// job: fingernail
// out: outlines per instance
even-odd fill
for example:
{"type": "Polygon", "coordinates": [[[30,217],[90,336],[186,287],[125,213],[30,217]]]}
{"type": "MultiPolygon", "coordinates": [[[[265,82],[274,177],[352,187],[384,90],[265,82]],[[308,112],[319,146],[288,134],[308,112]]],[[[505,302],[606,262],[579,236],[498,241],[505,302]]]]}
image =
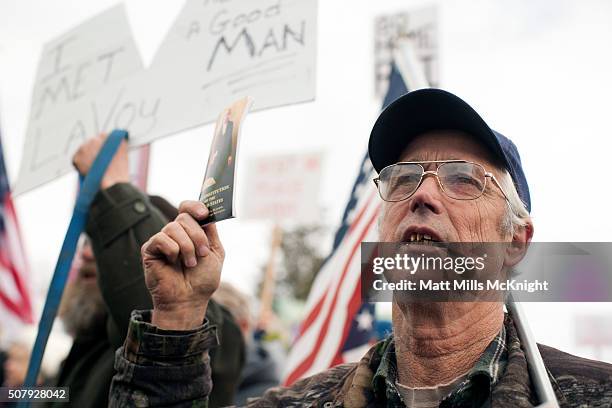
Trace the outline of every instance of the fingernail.
{"type": "Polygon", "coordinates": [[[195,267],[197,264],[197,260],[193,257],[188,257],[186,261],[186,266],[189,267],[195,267]]]}
{"type": "Polygon", "coordinates": [[[209,251],[208,247],[205,245],[203,245],[198,248],[198,252],[200,256],[204,257],[208,255],[208,251],[209,251]]]}
{"type": "Polygon", "coordinates": [[[207,215],[208,213],[208,211],[206,207],[203,206],[198,208],[198,215],[201,217],[203,217],[207,215]]]}

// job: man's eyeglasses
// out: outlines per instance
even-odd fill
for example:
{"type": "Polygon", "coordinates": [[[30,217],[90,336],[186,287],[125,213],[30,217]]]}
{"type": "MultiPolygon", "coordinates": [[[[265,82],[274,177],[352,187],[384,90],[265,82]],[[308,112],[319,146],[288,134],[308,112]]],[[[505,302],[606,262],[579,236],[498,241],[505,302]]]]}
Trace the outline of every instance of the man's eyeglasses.
{"type": "Polygon", "coordinates": [[[493,174],[487,171],[479,164],[462,160],[447,160],[445,161],[435,161],[401,162],[384,167],[380,172],[378,177],[373,180],[377,187],[381,198],[385,201],[392,202],[399,202],[407,199],[415,193],[427,175],[432,175],[436,178],[441,189],[448,197],[459,200],[471,200],[479,198],[485,191],[488,177],[501,191],[505,198],[509,202],[508,197],[493,174]],[[426,171],[422,164],[438,164],[436,171],[426,171]]]}

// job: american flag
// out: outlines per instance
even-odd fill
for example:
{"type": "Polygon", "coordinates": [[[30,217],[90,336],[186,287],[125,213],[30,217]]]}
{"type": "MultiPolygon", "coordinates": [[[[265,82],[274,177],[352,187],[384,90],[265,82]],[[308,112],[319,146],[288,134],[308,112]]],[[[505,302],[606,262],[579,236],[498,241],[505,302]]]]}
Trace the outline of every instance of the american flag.
{"type": "Polygon", "coordinates": [[[19,228],[15,211],[11,196],[2,147],[1,134],[0,135],[0,307],[4,308],[28,324],[33,322],[31,302],[24,278],[27,270],[26,260],[20,238],[19,228]]]}
{"type": "Polygon", "coordinates": [[[376,340],[375,326],[376,322],[375,313],[375,305],[372,303],[363,303],[353,318],[349,332],[342,349],[341,354],[338,355],[336,361],[332,362],[332,366],[348,362],[359,361],[365,354],[376,340]]]}
{"type": "MultiPolygon", "coordinates": [[[[365,321],[369,318],[363,313],[374,315],[374,305],[362,305],[361,298],[360,265],[360,245],[362,241],[377,241],[377,223],[381,202],[378,198],[376,189],[372,180],[376,175],[366,151],[342,219],[341,225],[336,233],[332,251],[314,281],[306,306],[307,313],[290,354],[284,378],[284,385],[290,385],[299,379],[319,372],[335,365],[357,359],[356,354],[364,349],[371,337],[372,322],[369,334],[364,328],[365,321]]],[[[383,108],[400,96],[407,92],[407,87],[397,67],[392,63],[388,90],[383,104],[383,108]]]]}

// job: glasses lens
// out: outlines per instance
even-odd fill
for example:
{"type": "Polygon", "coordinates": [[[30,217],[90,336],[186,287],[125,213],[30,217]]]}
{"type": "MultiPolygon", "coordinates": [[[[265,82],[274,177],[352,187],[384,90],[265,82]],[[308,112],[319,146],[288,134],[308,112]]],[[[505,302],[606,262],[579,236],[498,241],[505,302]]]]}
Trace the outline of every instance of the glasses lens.
{"type": "Polygon", "coordinates": [[[484,168],[476,164],[470,163],[444,163],[439,168],[438,174],[443,188],[447,195],[452,198],[459,199],[474,199],[479,197],[484,191],[486,179],[484,168]]]}
{"type": "Polygon", "coordinates": [[[401,163],[384,168],[379,175],[379,191],[383,200],[388,201],[400,201],[409,197],[418,188],[423,172],[422,166],[415,164],[404,164],[401,163]]]}

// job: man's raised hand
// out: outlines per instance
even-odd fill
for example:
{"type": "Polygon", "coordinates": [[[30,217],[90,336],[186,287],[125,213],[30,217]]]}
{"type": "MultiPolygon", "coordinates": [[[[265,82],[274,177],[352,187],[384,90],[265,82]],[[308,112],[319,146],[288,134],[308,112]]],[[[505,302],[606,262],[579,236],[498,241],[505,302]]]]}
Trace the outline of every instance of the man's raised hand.
{"type": "Polygon", "coordinates": [[[202,325],[209,299],[218,287],[225,253],[217,232],[215,224],[209,224],[204,227],[199,225],[198,220],[204,220],[208,215],[208,211],[204,204],[198,201],[186,201],[180,204],[178,216],[144,244],[141,250],[147,288],[151,294],[154,308],[152,318],[152,323],[162,329],[175,330],[186,330],[195,328],[202,325]]]}
{"type": "MultiPolygon", "coordinates": [[[[117,183],[128,183],[130,180],[129,174],[128,151],[127,141],[123,140],[120,145],[111,162],[105,172],[100,184],[101,189],[106,189],[117,183]]],[[[84,141],[74,155],[72,160],[74,166],[82,176],[86,176],[99,152],[103,146],[108,136],[107,134],[101,134],[84,141]]]]}

